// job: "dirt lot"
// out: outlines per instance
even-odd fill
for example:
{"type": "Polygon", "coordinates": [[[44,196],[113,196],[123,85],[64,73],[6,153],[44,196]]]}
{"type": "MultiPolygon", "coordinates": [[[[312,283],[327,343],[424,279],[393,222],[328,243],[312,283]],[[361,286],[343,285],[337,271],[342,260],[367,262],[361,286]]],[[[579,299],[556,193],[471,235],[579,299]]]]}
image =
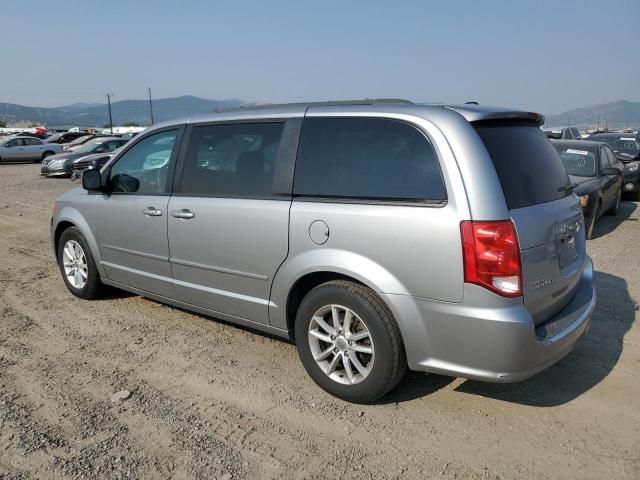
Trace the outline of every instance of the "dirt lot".
{"type": "Polygon", "coordinates": [[[495,385],[411,372],[395,391],[376,405],[361,406],[344,403],[325,394],[308,379],[291,344],[124,293],[89,303],[72,297],[63,285],[49,247],[49,218],[56,195],[74,186],[70,181],[39,178],[37,165],[0,165],[0,478],[326,478],[499,478],[638,479],[640,468],[640,330],[636,300],[640,295],[640,208],[627,201],[618,217],[604,217],[588,247],[597,268],[598,307],[588,336],[570,356],[548,370],[521,384],[495,385]],[[112,392],[129,389],[133,396],[119,405],[111,403],[112,392]]]}

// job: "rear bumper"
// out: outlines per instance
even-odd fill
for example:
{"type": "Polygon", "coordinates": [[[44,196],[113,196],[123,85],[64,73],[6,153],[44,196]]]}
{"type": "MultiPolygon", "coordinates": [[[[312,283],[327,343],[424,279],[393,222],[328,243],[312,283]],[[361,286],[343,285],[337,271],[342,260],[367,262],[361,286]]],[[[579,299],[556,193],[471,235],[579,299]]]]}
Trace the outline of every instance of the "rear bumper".
{"type": "Polygon", "coordinates": [[[543,324],[536,327],[521,299],[503,299],[475,285],[465,285],[465,300],[459,304],[429,301],[407,296],[383,295],[389,302],[402,331],[409,367],[415,370],[492,382],[515,382],[525,379],[546,368],[567,355],[587,332],[596,301],[593,279],[593,264],[587,256],[586,264],[572,300],[558,313],[543,324]]]}

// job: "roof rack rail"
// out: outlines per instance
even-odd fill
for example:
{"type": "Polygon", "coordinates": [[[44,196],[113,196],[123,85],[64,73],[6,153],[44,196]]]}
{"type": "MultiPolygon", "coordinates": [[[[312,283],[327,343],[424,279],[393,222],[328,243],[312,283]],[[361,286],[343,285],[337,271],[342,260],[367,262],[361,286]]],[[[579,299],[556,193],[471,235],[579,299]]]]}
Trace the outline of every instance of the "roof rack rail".
{"type": "Polygon", "coordinates": [[[391,99],[384,98],[382,99],[367,99],[349,100],[329,101],[307,102],[301,102],[283,103],[277,104],[273,103],[257,104],[249,104],[236,107],[217,109],[214,111],[218,113],[248,110],[265,109],[296,106],[329,106],[352,105],[364,105],[387,104],[414,104],[410,101],[405,99],[391,99]]]}

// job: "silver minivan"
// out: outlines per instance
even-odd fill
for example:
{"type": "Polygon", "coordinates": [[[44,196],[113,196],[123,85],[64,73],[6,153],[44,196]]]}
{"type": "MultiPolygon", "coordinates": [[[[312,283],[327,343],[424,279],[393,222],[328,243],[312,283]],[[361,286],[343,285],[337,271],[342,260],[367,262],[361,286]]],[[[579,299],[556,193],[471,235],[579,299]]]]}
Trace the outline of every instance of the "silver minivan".
{"type": "Polygon", "coordinates": [[[155,125],[137,137],[100,170],[85,170],[80,187],[57,198],[50,233],[62,277],[72,294],[89,300],[100,296],[108,286],[280,336],[295,339],[301,361],[311,378],[327,392],[349,401],[370,403],[391,390],[409,369],[492,382],[515,382],[529,377],[567,355],[587,331],[595,303],[592,262],[586,254],[583,214],[555,149],[540,129],[544,117],[534,113],[476,106],[421,105],[398,100],[273,105],[225,111],[186,120],[155,125]]]}

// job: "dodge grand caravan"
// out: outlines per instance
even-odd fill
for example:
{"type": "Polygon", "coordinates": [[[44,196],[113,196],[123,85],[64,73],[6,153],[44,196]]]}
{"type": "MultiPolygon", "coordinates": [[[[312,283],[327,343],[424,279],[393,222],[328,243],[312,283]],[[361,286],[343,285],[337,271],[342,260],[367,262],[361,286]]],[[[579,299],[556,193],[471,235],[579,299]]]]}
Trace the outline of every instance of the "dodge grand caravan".
{"type": "Polygon", "coordinates": [[[50,235],[63,279],[72,294],[85,299],[98,298],[109,285],[156,300],[295,340],[303,366],[319,387],[350,402],[371,402],[391,390],[409,369],[494,382],[513,382],[527,378],[564,357],[586,333],[595,303],[592,262],[586,254],[583,213],[556,151],[540,129],[544,117],[534,113],[476,106],[419,105],[404,101],[381,100],[271,106],[225,111],[187,120],[155,125],[131,141],[101,169],[85,170],[80,187],[57,198],[50,235]]]}

